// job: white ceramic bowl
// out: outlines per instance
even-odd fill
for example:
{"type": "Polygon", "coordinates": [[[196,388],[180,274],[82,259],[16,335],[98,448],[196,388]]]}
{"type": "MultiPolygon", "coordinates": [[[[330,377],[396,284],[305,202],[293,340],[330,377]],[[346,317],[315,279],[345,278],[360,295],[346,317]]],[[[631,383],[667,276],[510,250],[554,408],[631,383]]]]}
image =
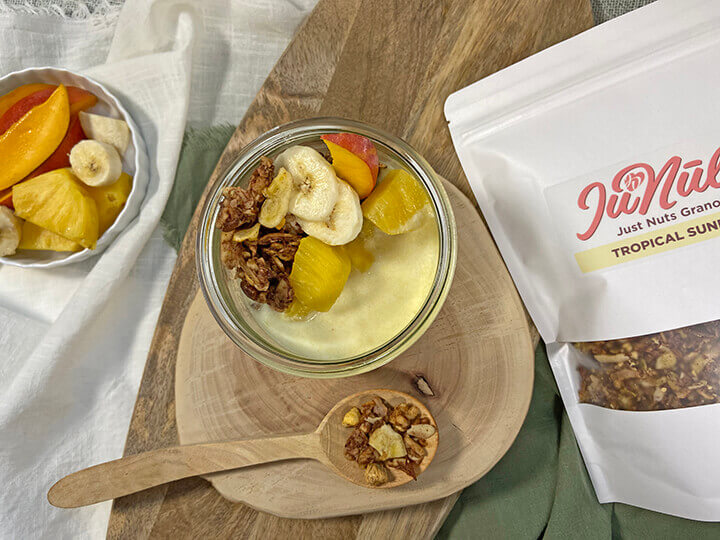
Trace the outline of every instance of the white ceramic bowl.
{"type": "Polygon", "coordinates": [[[67,86],[75,86],[90,91],[98,98],[98,103],[89,112],[123,119],[128,123],[131,133],[130,144],[123,158],[123,171],[133,176],[132,189],[126,204],[115,222],[98,240],[96,250],[85,249],[76,253],[61,252],[20,250],[14,255],[0,258],[0,263],[22,267],[47,268],[65,265],[86,259],[103,251],[136,216],[144,199],[149,178],[149,165],[145,145],[137,126],[119,100],[101,84],[83,75],[62,69],[61,68],[31,68],[11,73],[0,79],[0,96],[22,85],[32,83],[63,84],[67,86]]]}

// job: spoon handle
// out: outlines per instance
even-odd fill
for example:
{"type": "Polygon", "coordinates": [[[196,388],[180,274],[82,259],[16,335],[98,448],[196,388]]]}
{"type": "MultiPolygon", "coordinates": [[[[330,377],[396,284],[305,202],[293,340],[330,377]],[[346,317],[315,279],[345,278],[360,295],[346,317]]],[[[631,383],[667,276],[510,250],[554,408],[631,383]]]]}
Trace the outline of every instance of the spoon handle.
{"type": "Polygon", "coordinates": [[[146,452],[99,464],[73,473],[59,480],[48,492],[48,501],[56,507],[71,508],[88,505],[130,494],[173,481],[193,476],[208,474],[264,463],[295,458],[321,458],[320,440],[317,433],[299,435],[169,447],[146,452]]]}

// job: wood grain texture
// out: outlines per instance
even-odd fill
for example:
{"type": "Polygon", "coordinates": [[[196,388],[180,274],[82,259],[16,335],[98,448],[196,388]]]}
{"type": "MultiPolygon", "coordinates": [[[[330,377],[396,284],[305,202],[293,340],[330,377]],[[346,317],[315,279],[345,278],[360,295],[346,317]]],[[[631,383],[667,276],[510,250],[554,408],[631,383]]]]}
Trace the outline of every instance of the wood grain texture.
{"type": "MultiPolygon", "coordinates": [[[[228,145],[208,184],[213,183],[245,144],[269,128],[294,119],[325,114],[339,114],[378,125],[402,137],[419,150],[439,173],[453,181],[465,194],[471,194],[451,144],[442,109],[445,99],[451,92],[593,26],[589,0],[320,0],[269,76],[228,145]],[[366,51],[364,58],[353,57],[349,51],[366,51]],[[417,49],[408,46],[408,40],[419,45],[417,49]],[[343,94],[335,93],[342,88],[351,89],[343,94]]],[[[414,531],[418,537],[433,537],[457,496],[411,508],[348,518],[320,520],[287,520],[254,511],[247,506],[226,501],[203,480],[189,479],[115,500],[107,534],[110,538],[261,537],[366,538],[403,537],[414,531]]],[[[178,444],[174,392],[176,352],[183,321],[199,287],[195,273],[194,244],[198,216],[196,212],[180,251],[155,332],[128,435],[125,454],[178,444]]]]}
{"type": "MultiPolygon", "coordinates": [[[[455,277],[447,299],[436,320],[416,344],[386,366],[365,374],[342,379],[324,380],[298,378],[273,371],[244,354],[226,337],[212,316],[201,294],[197,294],[186,319],[177,356],[176,385],[177,423],[182,444],[272,435],[283,429],[298,432],[310,430],[333,403],[349,393],[374,388],[385,388],[403,391],[424,402],[438,422],[441,444],[436,460],[418,480],[397,489],[374,492],[346,483],[316,463],[305,461],[284,462],[210,476],[211,482],[223,496],[280,516],[314,518],[372,512],[427,502],[455,493],[484,475],[505,453],[519,431],[531,398],[533,378],[533,349],[523,307],[488,232],[471,203],[456,187],[445,183],[458,227],[458,259],[455,277]],[[417,380],[420,375],[431,392],[423,394],[417,380]],[[277,479],[282,479],[282,489],[277,489],[277,479]]],[[[336,450],[341,450],[345,440],[336,440],[336,450]]]]}

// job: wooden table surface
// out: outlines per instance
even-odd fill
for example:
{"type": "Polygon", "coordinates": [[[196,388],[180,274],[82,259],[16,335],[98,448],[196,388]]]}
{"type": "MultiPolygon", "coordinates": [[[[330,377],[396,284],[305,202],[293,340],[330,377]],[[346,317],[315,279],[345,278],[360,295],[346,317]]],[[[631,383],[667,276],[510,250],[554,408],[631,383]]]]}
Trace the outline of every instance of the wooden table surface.
{"type": "MultiPolygon", "coordinates": [[[[454,152],[443,114],[444,101],[450,93],[541,50],[593,26],[589,0],[320,0],[268,77],[228,145],[208,184],[213,183],[243,146],[271,127],[294,119],[330,115],[348,117],[377,125],[403,138],[421,152],[438,172],[455,183],[468,196],[473,197],[454,152]]],[[[278,518],[223,499],[203,480],[194,478],[177,482],[114,501],[107,535],[112,538],[262,537],[267,538],[354,538],[433,537],[457,499],[456,495],[429,504],[361,516],[322,520],[291,520],[278,518]]],[[[195,213],[180,251],[155,332],[127,438],[125,455],[177,444],[174,393],[175,360],[180,333],[186,313],[198,289],[195,266],[194,243],[199,212],[195,213]]]]}

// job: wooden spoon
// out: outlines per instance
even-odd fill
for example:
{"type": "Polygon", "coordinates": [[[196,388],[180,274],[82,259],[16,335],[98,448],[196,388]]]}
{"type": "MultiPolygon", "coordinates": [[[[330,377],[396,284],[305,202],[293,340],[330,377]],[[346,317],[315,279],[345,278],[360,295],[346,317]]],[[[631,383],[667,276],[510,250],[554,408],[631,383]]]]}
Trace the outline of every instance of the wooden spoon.
{"type": "MultiPolygon", "coordinates": [[[[326,465],[337,474],[350,481],[365,487],[371,487],[364,481],[364,468],[344,457],[344,445],[352,430],[342,426],[343,415],[353,406],[359,406],[378,395],[392,406],[405,402],[416,405],[437,429],[435,420],[427,408],[415,398],[402,392],[382,389],[361,392],[344,398],[331,409],[314,432],[297,435],[169,447],[138,454],[97,465],[71,474],[58,481],[48,492],[48,501],[55,506],[65,508],[84,506],[120,497],[183,478],[220,472],[264,463],[297,458],[315,459],[326,465]]],[[[439,438],[436,434],[427,440],[426,455],[418,468],[418,474],[424,471],[435,456],[439,438]]],[[[376,487],[387,488],[399,486],[411,481],[412,477],[397,469],[391,468],[391,481],[376,487]]]]}

